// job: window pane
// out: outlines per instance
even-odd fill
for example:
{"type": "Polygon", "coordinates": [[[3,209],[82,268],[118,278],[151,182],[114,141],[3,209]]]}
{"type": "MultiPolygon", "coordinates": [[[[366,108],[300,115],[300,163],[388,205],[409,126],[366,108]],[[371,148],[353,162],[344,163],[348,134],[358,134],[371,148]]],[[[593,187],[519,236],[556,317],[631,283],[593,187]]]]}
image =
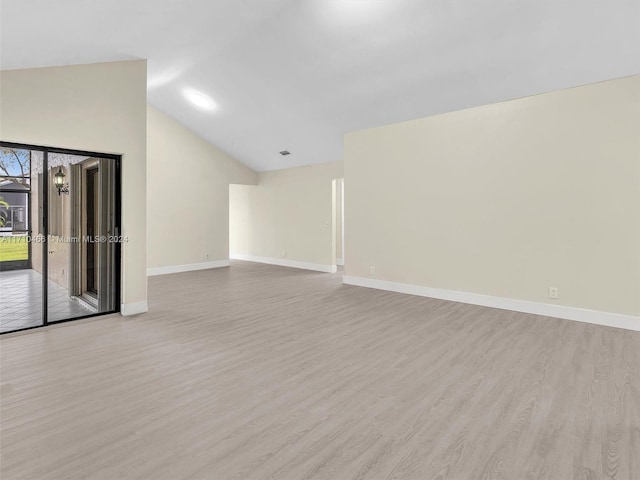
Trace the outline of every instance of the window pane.
{"type": "Polygon", "coordinates": [[[17,233],[27,233],[29,226],[28,197],[28,193],[12,192],[0,192],[0,234],[5,235],[9,235],[17,233]]]}
{"type": "Polygon", "coordinates": [[[2,147],[0,150],[0,174],[7,176],[22,177],[29,177],[30,175],[31,152],[27,150],[16,149],[12,148],[2,147]]]}

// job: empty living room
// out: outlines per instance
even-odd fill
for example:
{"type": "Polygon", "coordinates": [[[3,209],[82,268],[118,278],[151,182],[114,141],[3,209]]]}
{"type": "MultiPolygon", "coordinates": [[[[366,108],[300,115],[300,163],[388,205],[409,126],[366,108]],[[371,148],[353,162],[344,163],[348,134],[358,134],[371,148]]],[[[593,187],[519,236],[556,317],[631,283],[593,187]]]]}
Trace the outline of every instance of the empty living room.
{"type": "Polygon", "coordinates": [[[0,480],[490,480],[640,480],[640,2],[636,0],[448,0],[218,0],[60,1],[0,0],[0,480]]]}

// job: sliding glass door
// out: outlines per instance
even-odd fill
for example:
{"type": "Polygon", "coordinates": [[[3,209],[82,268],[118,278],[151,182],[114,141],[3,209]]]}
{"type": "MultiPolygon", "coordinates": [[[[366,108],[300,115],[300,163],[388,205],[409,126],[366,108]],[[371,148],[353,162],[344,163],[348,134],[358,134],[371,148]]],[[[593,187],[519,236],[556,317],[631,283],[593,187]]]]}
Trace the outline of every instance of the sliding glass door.
{"type": "Polygon", "coordinates": [[[8,175],[2,178],[0,195],[9,199],[0,204],[0,215],[4,224],[0,229],[0,326],[2,333],[85,317],[118,311],[120,242],[119,229],[120,210],[119,195],[119,156],[2,143],[2,154],[20,158],[30,158],[19,185],[8,175]],[[24,248],[18,249],[22,236],[24,248]]]}
{"type": "Polygon", "coordinates": [[[42,245],[35,245],[32,241],[33,198],[37,198],[37,183],[33,182],[32,168],[33,158],[32,153],[29,149],[7,148],[3,146],[0,150],[0,333],[25,328],[29,328],[43,325],[43,300],[42,277],[32,269],[33,253],[41,254],[42,245]]]}

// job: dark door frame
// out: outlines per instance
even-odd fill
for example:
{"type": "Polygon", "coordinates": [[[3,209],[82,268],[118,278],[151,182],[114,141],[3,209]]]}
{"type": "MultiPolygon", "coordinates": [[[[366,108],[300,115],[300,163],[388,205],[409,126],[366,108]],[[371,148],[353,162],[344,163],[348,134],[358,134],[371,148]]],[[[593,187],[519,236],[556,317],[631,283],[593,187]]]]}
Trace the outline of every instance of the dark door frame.
{"type": "Polygon", "coordinates": [[[44,327],[52,324],[56,324],[120,312],[121,282],[121,246],[120,242],[115,242],[114,249],[115,274],[114,309],[110,311],[90,314],[69,319],[57,320],[49,323],[48,316],[48,264],[49,204],[49,184],[48,157],[50,153],[84,156],[113,160],[115,167],[115,204],[114,219],[117,236],[121,235],[121,202],[122,198],[121,191],[121,167],[122,155],[38,145],[0,141],[0,147],[38,151],[43,153],[43,184],[42,192],[37,192],[43,197],[42,228],[43,239],[42,244],[42,292],[43,296],[42,307],[42,325],[31,327],[22,328],[6,332],[0,332],[0,335],[10,333],[44,327]]]}
{"type": "MultiPolygon", "coordinates": [[[[89,168],[83,172],[83,179],[86,179],[86,230],[88,236],[95,237],[98,231],[97,224],[100,216],[97,211],[99,203],[95,201],[100,188],[99,179],[99,166],[89,168]]],[[[97,298],[98,292],[97,270],[98,256],[96,249],[96,244],[91,244],[86,253],[86,263],[82,267],[83,272],[86,276],[86,293],[97,298]]]]}

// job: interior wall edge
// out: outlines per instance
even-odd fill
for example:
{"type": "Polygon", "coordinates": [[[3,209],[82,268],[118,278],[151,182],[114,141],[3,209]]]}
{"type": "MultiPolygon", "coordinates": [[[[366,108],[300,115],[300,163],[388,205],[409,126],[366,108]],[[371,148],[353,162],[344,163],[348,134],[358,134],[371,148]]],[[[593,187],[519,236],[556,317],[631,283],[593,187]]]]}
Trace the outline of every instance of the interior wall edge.
{"type": "Polygon", "coordinates": [[[123,316],[129,316],[136,315],[148,312],[149,310],[147,301],[141,301],[143,302],[127,303],[121,304],[120,313],[123,316]]]}

